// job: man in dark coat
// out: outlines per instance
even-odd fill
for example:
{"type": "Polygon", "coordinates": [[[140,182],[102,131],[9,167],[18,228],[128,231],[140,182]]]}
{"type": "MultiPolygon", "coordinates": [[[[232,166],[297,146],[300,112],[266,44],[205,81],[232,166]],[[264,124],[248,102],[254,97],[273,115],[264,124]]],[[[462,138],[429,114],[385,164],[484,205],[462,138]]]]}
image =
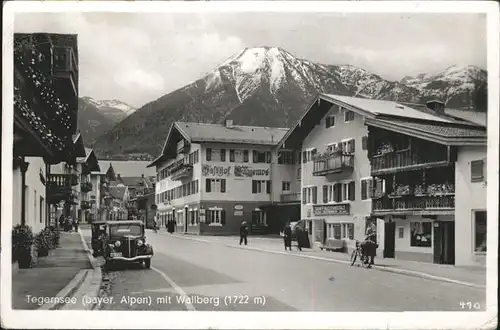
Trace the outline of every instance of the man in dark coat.
{"type": "Polygon", "coordinates": [[[286,252],[287,248],[291,251],[292,237],[292,230],[289,223],[287,223],[283,231],[284,235],[284,240],[285,250],[286,252]]]}
{"type": "Polygon", "coordinates": [[[246,246],[248,241],[247,242],[248,230],[247,224],[244,220],[241,224],[240,229],[240,240],[239,244],[241,245],[244,241],[244,243],[246,246]]]}
{"type": "Polygon", "coordinates": [[[299,251],[302,251],[302,248],[304,240],[304,233],[303,229],[299,226],[296,226],[295,229],[296,230],[297,246],[299,251]]]}

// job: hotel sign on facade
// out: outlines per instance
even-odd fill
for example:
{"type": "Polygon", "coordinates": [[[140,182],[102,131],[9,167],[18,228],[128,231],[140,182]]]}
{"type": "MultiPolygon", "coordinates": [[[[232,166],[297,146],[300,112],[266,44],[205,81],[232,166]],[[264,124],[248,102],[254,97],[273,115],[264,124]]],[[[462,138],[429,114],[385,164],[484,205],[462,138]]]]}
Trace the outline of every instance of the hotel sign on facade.
{"type": "Polygon", "coordinates": [[[202,176],[213,176],[226,177],[231,176],[232,172],[235,177],[244,177],[265,176],[269,176],[270,170],[268,169],[263,169],[253,168],[249,166],[234,166],[234,170],[231,166],[226,166],[208,165],[206,164],[202,166],[202,176]]]}
{"type": "Polygon", "coordinates": [[[349,215],[350,213],[350,204],[346,203],[345,204],[341,204],[321,205],[314,205],[313,208],[313,214],[316,216],[338,215],[349,215]]]}

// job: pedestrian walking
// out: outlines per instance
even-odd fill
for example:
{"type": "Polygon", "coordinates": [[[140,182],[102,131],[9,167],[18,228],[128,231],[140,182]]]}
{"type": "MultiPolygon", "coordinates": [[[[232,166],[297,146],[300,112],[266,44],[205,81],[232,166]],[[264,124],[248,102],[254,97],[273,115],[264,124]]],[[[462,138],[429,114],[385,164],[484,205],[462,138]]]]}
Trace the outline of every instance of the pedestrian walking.
{"type": "Polygon", "coordinates": [[[156,234],[158,231],[157,223],[156,219],[153,219],[153,229],[156,234]]]}
{"type": "Polygon", "coordinates": [[[240,229],[240,240],[239,244],[241,245],[244,241],[244,243],[246,246],[248,242],[247,238],[248,234],[248,229],[247,224],[244,220],[241,224],[240,229]]]}
{"type": "Polygon", "coordinates": [[[62,213],[61,216],[59,218],[59,223],[60,227],[58,228],[63,229],[65,221],[64,216],[62,213]]]}
{"type": "Polygon", "coordinates": [[[285,250],[286,252],[287,248],[291,251],[292,237],[292,231],[289,221],[284,228],[283,232],[284,234],[284,240],[285,250]]]}
{"type": "Polygon", "coordinates": [[[299,226],[296,226],[296,230],[297,246],[299,251],[303,251],[302,250],[304,239],[304,233],[303,229],[299,226]]]}
{"type": "Polygon", "coordinates": [[[76,218],[73,222],[73,224],[75,232],[78,232],[79,220],[77,219],[76,218]]]}

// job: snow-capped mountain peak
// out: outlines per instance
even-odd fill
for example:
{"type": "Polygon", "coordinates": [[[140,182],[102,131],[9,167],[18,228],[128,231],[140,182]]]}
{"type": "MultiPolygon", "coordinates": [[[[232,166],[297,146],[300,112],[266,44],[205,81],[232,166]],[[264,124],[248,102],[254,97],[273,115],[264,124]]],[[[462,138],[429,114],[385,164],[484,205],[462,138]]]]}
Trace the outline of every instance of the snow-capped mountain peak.
{"type": "Polygon", "coordinates": [[[129,105],[124,102],[114,99],[110,100],[96,100],[92,97],[84,96],[82,98],[99,109],[101,110],[105,108],[114,108],[119,110],[128,115],[132,113],[137,109],[129,105]]]}

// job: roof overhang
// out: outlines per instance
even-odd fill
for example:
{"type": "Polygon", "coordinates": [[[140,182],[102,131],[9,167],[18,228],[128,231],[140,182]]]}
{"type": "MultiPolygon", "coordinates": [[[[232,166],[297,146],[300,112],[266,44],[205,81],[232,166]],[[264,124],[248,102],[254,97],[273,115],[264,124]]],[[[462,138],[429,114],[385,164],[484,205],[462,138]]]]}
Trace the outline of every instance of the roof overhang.
{"type": "Polygon", "coordinates": [[[163,161],[167,159],[166,156],[168,149],[168,147],[170,147],[171,140],[173,137],[173,133],[177,132],[185,139],[189,142],[191,143],[192,142],[190,137],[182,129],[177,123],[178,122],[173,122],[170,128],[166,139],[160,155],[154,161],[148,165],[147,164],[147,168],[154,166],[163,161]]]}
{"type": "Polygon", "coordinates": [[[393,122],[385,120],[381,120],[369,118],[365,118],[365,125],[376,127],[395,132],[406,135],[441,144],[445,145],[454,146],[485,146],[487,143],[487,137],[454,137],[444,136],[425,131],[412,128],[393,122]]]}
{"type": "Polygon", "coordinates": [[[87,156],[85,162],[90,172],[100,172],[100,167],[96,156],[94,150],[91,150],[89,154],[87,156]]]}
{"type": "Polygon", "coordinates": [[[81,134],[79,132],[73,140],[74,147],[75,153],[75,157],[86,157],[87,155],[85,149],[83,138],[81,134]]]}

